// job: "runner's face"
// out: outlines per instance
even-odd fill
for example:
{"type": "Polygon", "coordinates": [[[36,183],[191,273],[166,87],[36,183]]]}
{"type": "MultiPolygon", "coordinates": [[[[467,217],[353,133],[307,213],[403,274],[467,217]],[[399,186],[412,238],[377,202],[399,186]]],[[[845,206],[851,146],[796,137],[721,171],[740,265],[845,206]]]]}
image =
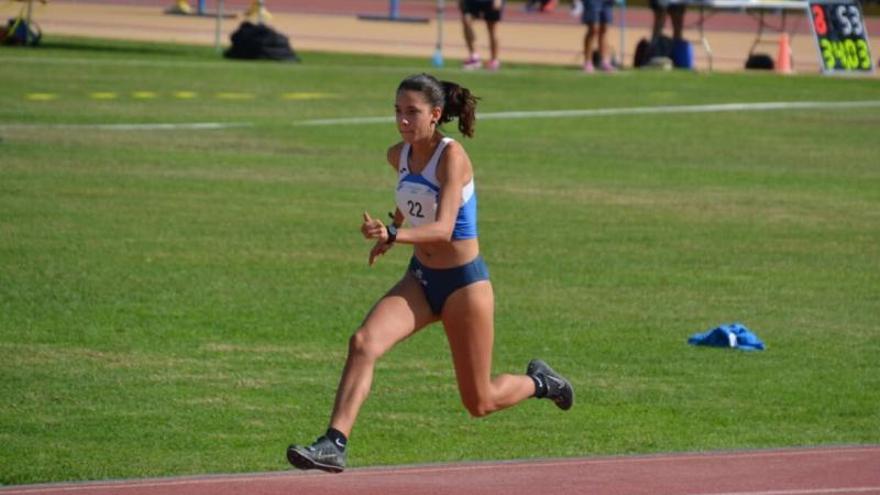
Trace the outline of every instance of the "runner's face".
{"type": "Polygon", "coordinates": [[[427,139],[433,136],[436,126],[436,122],[441,114],[441,109],[437,107],[432,107],[422,93],[417,91],[403,90],[398,92],[395,105],[396,121],[399,132],[404,141],[411,144],[420,140],[427,139]]]}

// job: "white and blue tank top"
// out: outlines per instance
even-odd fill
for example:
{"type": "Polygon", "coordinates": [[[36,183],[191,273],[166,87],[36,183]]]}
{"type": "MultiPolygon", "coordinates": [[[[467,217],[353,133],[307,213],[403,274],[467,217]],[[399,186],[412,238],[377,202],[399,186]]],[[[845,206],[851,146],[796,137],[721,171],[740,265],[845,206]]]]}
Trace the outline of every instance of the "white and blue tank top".
{"type": "MultiPolygon", "coordinates": [[[[410,225],[417,226],[436,221],[437,208],[439,200],[440,184],[436,176],[438,164],[441,156],[446,147],[453,142],[452,138],[444,137],[438,145],[428,163],[420,174],[415,174],[410,171],[408,160],[411,147],[409,143],[404,144],[401,152],[398,169],[399,175],[396,196],[397,207],[405,216],[410,225]]],[[[462,203],[459,208],[452,236],[452,240],[472,239],[477,237],[477,202],[473,177],[462,189],[462,203]]]]}

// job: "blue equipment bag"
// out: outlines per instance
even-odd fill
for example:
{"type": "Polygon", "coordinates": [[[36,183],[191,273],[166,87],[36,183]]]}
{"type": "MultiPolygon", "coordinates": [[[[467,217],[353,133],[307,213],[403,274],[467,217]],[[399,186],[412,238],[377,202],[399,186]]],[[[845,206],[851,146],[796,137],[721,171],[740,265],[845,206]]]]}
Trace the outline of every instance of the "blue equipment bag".
{"type": "Polygon", "coordinates": [[[688,343],[692,345],[700,345],[718,347],[728,347],[735,348],[746,351],[757,351],[766,349],[764,343],[752,332],[746,327],[739,323],[735,323],[727,325],[722,325],[706,332],[695,334],[688,339],[688,343]]]}

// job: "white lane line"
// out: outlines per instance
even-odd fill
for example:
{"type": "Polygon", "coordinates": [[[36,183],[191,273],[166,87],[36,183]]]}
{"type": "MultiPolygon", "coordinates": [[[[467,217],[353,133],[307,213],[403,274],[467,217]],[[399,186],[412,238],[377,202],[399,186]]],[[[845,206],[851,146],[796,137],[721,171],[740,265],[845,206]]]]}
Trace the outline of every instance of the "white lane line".
{"type": "MultiPolygon", "coordinates": [[[[832,102],[826,101],[735,103],[718,104],[590,109],[521,111],[485,113],[477,114],[478,120],[495,120],[592,117],[631,115],[737,112],[792,110],[841,110],[859,108],[880,108],[880,100],[868,100],[866,101],[848,101],[832,102]]],[[[229,123],[209,122],[190,123],[103,124],[0,124],[0,129],[86,129],[133,131],[166,130],[212,130],[247,127],[253,126],[248,122],[233,122],[229,123]]],[[[296,126],[365,125],[370,124],[389,124],[394,122],[394,117],[362,117],[327,119],[317,119],[294,122],[296,126]]]]}
{"type": "MultiPolygon", "coordinates": [[[[592,117],[631,115],[700,113],[769,111],[788,110],[840,110],[858,108],[873,108],[880,107],[880,100],[869,100],[865,101],[804,101],[782,102],[727,103],[694,105],[677,105],[565,110],[549,110],[478,113],[477,120],[497,120],[520,119],[592,117]]],[[[395,119],[389,115],[381,117],[361,117],[305,120],[295,123],[301,126],[357,125],[393,123],[395,119]]]]}

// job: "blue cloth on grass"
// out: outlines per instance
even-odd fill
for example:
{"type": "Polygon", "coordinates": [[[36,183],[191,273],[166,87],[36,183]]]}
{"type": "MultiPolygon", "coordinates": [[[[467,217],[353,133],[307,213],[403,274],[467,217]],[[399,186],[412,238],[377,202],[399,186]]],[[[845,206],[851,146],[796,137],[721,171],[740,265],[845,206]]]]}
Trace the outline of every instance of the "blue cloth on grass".
{"type": "Polygon", "coordinates": [[[747,351],[765,350],[765,344],[752,332],[746,327],[738,322],[733,324],[723,325],[709,331],[695,334],[688,339],[688,343],[692,345],[702,345],[718,347],[732,347],[747,351]]]}

